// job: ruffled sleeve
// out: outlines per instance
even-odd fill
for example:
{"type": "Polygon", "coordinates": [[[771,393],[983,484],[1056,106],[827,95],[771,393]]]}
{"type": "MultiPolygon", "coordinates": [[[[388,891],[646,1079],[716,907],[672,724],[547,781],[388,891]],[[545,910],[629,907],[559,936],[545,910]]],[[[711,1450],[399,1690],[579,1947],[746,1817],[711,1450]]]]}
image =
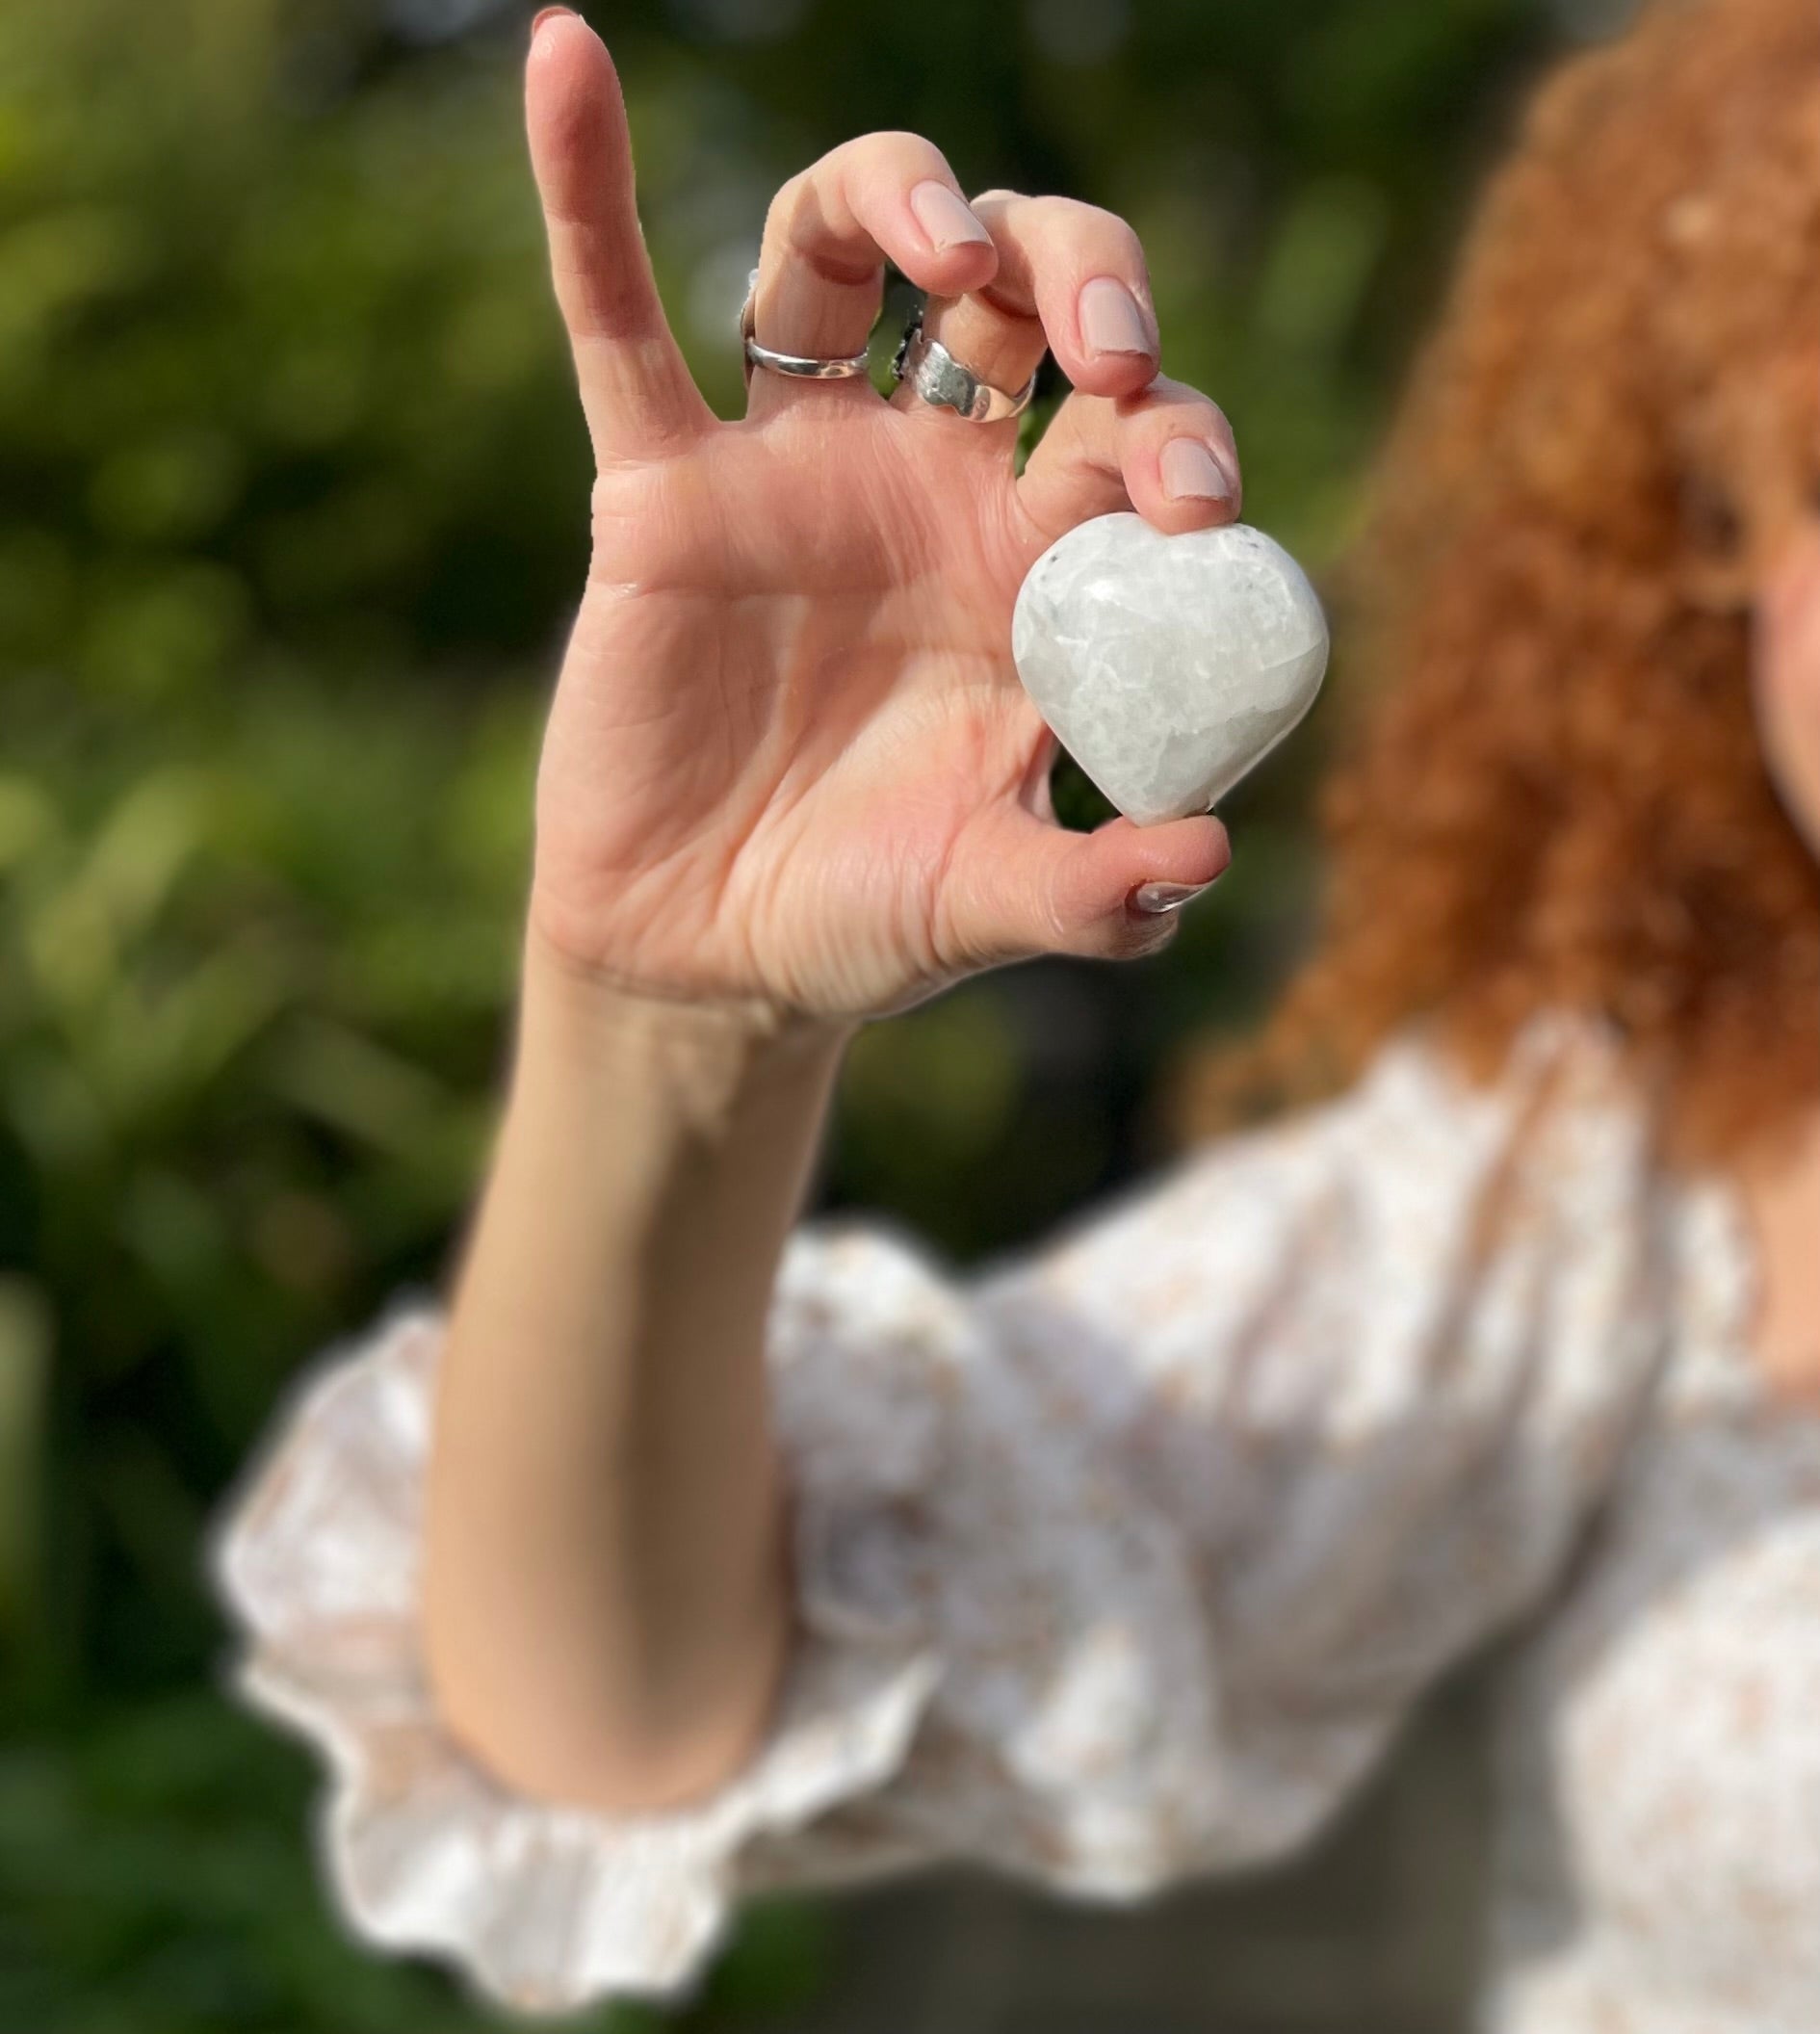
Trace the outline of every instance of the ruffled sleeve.
{"type": "Polygon", "coordinates": [[[349,1924],[376,1944],[441,1955],[515,2007],[563,2009],[605,1995],[671,1995],[694,1981],[741,1895],[968,1858],[1081,1895],[1125,1900],[1192,1874],[1264,1861],[1301,1844],[1355,1787],[1433,1676],[1537,1602],[1564,1564],[1645,1403],[1663,1345],[1645,1130],[1594,1050],[1533,1035],[1497,1089],[1468,1090],[1418,1046],[1397,1047],[1345,1101],[1204,1156],[1040,1253],[962,1283],[878,1228],[808,1228],[787,1254],[771,1323],[774,1419],[792,1484],[799,1617],[795,1651],[767,1743],[714,1798],[663,1814],[615,1819],[517,1797],[466,1759],[438,1722],[418,1657],[419,1528],[440,1328],[432,1313],[402,1313],[308,1377],[225,1512],[213,1549],[218,1582],[244,1635],[239,1689],[320,1745],[330,1771],[322,1834],[325,1868],[349,1924]]]}

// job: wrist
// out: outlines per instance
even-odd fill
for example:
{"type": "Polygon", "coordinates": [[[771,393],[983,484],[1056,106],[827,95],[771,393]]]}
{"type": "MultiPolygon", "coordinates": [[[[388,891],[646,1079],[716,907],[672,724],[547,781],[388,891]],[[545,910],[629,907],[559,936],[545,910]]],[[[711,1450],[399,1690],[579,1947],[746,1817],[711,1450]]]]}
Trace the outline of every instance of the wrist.
{"type": "Polygon", "coordinates": [[[749,1088],[805,1077],[818,1085],[830,1077],[858,1021],[812,1016],[781,1007],[762,997],[712,998],[671,994],[624,980],[609,970],[580,959],[550,940],[533,918],[525,941],[513,1090],[553,1078],[566,1087],[603,1080],[618,1085],[630,1077],[662,1088],[683,1089],[703,1112],[717,1113],[749,1088]]]}

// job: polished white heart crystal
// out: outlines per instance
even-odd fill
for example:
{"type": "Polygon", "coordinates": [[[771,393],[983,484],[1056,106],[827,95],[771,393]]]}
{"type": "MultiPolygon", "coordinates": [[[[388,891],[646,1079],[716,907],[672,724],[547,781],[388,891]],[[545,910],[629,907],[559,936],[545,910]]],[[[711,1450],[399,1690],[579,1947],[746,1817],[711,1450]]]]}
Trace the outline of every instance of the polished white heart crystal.
{"type": "Polygon", "coordinates": [[[1058,739],[1115,807],[1141,825],[1205,812],[1297,725],[1317,694],[1328,662],[1329,634],[1318,598],[1295,561],[1270,537],[1243,524],[1165,536],[1133,513],[1115,513],[1079,525],[1053,544],[1031,568],[1017,597],[1012,650],[1024,687],[1058,739]]]}

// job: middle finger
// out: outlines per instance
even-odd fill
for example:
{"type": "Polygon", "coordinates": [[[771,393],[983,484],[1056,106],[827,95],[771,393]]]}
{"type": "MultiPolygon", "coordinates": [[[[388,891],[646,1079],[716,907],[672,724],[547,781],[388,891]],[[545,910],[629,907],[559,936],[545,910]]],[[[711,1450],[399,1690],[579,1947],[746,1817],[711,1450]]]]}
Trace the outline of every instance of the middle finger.
{"type": "MultiPolygon", "coordinates": [[[[919,287],[961,293],[989,281],[997,262],[989,234],[967,205],[947,161],[932,143],[914,134],[881,132],[844,143],[783,188],[769,209],[753,301],[756,337],[772,350],[813,356],[849,355],[862,349],[878,311],[884,260],[893,260],[919,287]]],[[[753,383],[753,408],[770,408],[794,399],[826,400],[827,389],[762,374],[753,383]]]]}

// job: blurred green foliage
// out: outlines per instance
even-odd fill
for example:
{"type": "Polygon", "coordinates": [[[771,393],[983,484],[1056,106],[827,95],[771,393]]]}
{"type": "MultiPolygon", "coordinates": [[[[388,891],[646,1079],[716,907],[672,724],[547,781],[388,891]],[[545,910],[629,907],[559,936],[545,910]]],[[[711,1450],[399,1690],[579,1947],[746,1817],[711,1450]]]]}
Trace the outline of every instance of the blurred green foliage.
{"type": "MultiPolygon", "coordinates": [[[[584,558],[586,469],[520,154],[515,74],[528,12],[477,0],[0,1],[0,2025],[48,2034],[465,2027],[478,2019],[438,1975],[372,1964],[344,1945],[310,1883],[304,1761],[211,1692],[222,1638],[198,1578],[204,1523],[291,1370],[403,1284],[434,1282],[481,1159],[511,978],[537,722],[584,558]]],[[[603,17],[628,80],[648,230],[667,301],[712,398],[738,400],[730,321],[771,187],[832,142],[871,126],[921,127],[948,145],[963,182],[1069,191],[1128,212],[1147,238],[1172,372],[1220,394],[1247,448],[1252,513],[1317,561],[1342,538],[1363,457],[1511,90],[1553,32],[1537,0],[1304,0],[1291,11],[1199,0],[920,0],[915,13],[817,0],[625,0],[603,17]]],[[[1166,963],[1115,976],[1055,966],[996,978],[864,1036],[854,1054],[828,1194],[884,1206],[964,1256],[1010,1244],[1155,1154],[1157,1074],[1185,1038],[1252,1017],[1297,946],[1311,882],[1307,743],[1233,804],[1238,865],[1166,963]]],[[[783,1909],[754,1921],[702,2016],[786,2004],[819,1980],[815,1917],[783,1909]]]]}

